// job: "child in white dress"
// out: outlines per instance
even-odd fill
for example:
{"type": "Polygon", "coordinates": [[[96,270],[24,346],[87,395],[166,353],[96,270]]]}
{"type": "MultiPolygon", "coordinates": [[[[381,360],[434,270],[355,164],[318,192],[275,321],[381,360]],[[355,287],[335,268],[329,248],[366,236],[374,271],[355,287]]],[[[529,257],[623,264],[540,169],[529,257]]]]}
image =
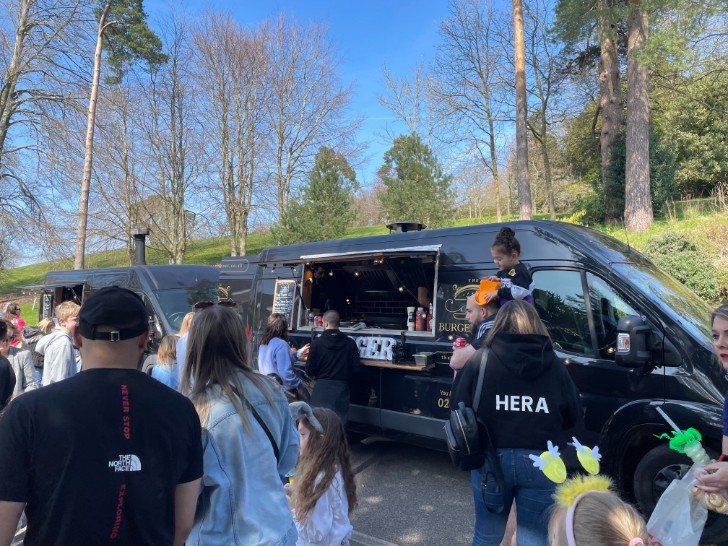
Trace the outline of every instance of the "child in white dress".
{"type": "Polygon", "coordinates": [[[305,402],[295,402],[290,405],[293,418],[297,420],[300,437],[300,452],[294,481],[284,486],[298,532],[297,546],[321,545],[332,546],[349,546],[353,528],[348,517],[357,504],[355,479],[351,469],[349,449],[343,425],[335,412],[326,408],[310,408],[305,402]]]}

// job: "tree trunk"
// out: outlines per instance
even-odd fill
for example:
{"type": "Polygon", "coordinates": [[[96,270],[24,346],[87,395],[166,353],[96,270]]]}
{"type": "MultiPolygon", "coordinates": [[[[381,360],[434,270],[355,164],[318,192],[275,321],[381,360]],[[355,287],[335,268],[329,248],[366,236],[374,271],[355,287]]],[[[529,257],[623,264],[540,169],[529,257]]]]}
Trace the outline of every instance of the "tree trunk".
{"type": "Polygon", "coordinates": [[[93,143],[96,108],[99,88],[103,39],[103,34],[108,26],[114,22],[106,24],[106,19],[111,6],[111,0],[107,0],[99,19],[99,23],[95,53],[92,86],[90,96],[87,123],[87,130],[85,142],[85,153],[78,214],[77,236],[74,265],[74,269],[83,269],[85,264],[85,250],[87,234],[88,212],[88,206],[93,156],[93,143]]]}
{"type": "Polygon", "coordinates": [[[599,23],[601,42],[599,72],[600,90],[600,108],[602,115],[602,123],[600,137],[601,159],[601,170],[605,211],[605,220],[609,223],[617,221],[620,217],[619,202],[618,198],[621,181],[615,179],[612,167],[612,159],[614,155],[614,145],[622,129],[622,99],[621,94],[620,71],[617,48],[616,33],[606,14],[608,8],[606,0],[601,0],[599,23]]]}
{"type": "Polygon", "coordinates": [[[543,103],[541,115],[541,135],[540,143],[544,173],[544,179],[547,195],[548,208],[551,220],[556,220],[555,202],[552,181],[552,175],[549,156],[547,146],[547,140],[546,105],[543,103]]]}
{"type": "Polygon", "coordinates": [[[649,105],[649,75],[646,67],[637,61],[635,54],[644,43],[648,35],[648,15],[641,5],[641,0],[631,0],[631,11],[629,20],[628,53],[628,65],[626,157],[625,223],[628,230],[639,232],[644,232],[649,228],[653,220],[653,214],[650,191],[649,133],[650,110],[649,105]]]}
{"type": "Polygon", "coordinates": [[[500,184],[497,159],[497,151],[494,128],[494,120],[490,109],[490,105],[488,103],[487,116],[488,114],[489,136],[489,144],[491,161],[490,166],[493,178],[493,183],[495,192],[496,212],[497,222],[502,222],[502,214],[500,194],[500,184]]]}
{"type": "Polygon", "coordinates": [[[514,58],[516,93],[516,132],[517,154],[517,170],[519,219],[532,219],[532,206],[528,167],[527,116],[527,103],[525,69],[525,55],[524,28],[522,0],[512,0],[514,31],[514,58]]]}

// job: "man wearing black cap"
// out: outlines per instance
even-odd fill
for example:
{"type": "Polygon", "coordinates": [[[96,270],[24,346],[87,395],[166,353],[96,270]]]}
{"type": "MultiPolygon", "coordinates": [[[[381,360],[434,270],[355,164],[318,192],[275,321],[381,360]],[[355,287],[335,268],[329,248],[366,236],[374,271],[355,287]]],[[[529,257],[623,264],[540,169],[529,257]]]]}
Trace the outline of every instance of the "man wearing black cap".
{"type": "Polygon", "coordinates": [[[83,371],[68,379],[28,393],[10,402],[0,419],[0,546],[10,545],[23,508],[28,518],[25,545],[66,544],[182,545],[192,525],[202,473],[201,425],[192,403],[183,396],[136,369],[148,342],[147,311],[141,299],[129,290],[109,286],[92,295],[82,306],[74,342],[81,354],[83,371]]]}

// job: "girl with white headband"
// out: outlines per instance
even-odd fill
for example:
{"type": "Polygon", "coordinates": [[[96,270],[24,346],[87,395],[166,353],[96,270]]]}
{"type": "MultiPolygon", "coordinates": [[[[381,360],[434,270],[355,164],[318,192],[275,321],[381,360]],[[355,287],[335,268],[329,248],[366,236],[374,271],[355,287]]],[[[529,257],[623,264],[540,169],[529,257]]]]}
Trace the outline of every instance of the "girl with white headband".
{"type": "Polygon", "coordinates": [[[549,523],[549,546],[648,546],[648,539],[645,521],[634,507],[620,499],[613,489],[612,481],[605,477],[597,474],[596,476],[577,476],[567,480],[558,487],[554,497],[557,503],[549,523]]]}

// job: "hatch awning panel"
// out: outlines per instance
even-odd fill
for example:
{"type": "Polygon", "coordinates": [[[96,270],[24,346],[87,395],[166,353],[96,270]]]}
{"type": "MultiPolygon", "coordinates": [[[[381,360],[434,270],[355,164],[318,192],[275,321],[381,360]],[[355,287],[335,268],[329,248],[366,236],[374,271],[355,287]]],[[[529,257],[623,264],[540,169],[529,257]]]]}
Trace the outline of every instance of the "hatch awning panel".
{"type": "Polygon", "coordinates": [[[341,253],[330,253],[306,255],[302,255],[297,263],[301,261],[315,261],[337,259],[345,259],[349,260],[364,259],[380,256],[394,256],[398,257],[430,255],[438,254],[442,245],[426,245],[409,247],[389,248],[366,251],[356,251],[341,253]]]}

